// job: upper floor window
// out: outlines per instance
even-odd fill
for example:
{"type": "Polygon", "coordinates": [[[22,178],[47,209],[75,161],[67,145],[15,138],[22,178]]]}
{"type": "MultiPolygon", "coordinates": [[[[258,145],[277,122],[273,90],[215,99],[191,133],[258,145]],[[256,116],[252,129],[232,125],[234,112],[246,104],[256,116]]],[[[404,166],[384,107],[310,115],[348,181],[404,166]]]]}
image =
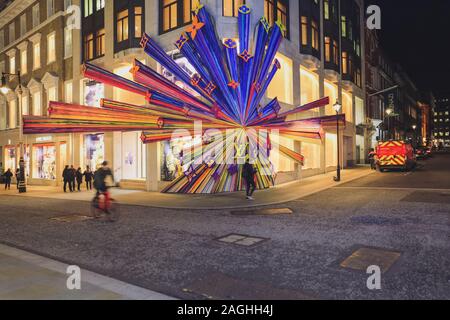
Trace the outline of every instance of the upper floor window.
{"type": "Polygon", "coordinates": [[[4,33],[3,29],[0,29],[0,50],[4,48],[4,33]]]}
{"type": "Polygon", "coordinates": [[[134,19],[135,21],[134,37],[137,38],[141,38],[142,36],[142,27],[143,15],[143,11],[142,7],[134,7],[134,11],[135,15],[134,19]]]}
{"type": "Polygon", "coordinates": [[[21,74],[23,75],[27,73],[27,49],[23,49],[20,54],[21,74]]]}
{"type": "Polygon", "coordinates": [[[161,25],[161,32],[167,32],[173,30],[182,26],[188,24],[192,21],[192,12],[195,8],[195,0],[160,0],[160,8],[162,16],[161,25]]]}
{"type": "Polygon", "coordinates": [[[238,8],[245,4],[245,0],[223,0],[223,16],[233,17],[237,17],[238,15],[238,8]]]}
{"type": "Polygon", "coordinates": [[[317,50],[319,50],[319,29],[318,25],[316,21],[312,20],[311,22],[312,30],[312,47],[317,50]]]}
{"type": "Polygon", "coordinates": [[[26,19],[26,13],[25,13],[21,15],[20,20],[20,36],[22,36],[27,32],[26,19]]]}
{"type": "Polygon", "coordinates": [[[92,33],[87,35],[84,38],[84,54],[85,60],[92,60],[94,57],[94,37],[92,33]]]}
{"type": "Polygon", "coordinates": [[[325,37],[325,60],[326,62],[330,62],[331,60],[331,46],[330,37],[325,37]]]}
{"type": "Polygon", "coordinates": [[[32,11],[32,24],[33,28],[39,25],[40,23],[40,10],[39,3],[37,3],[37,4],[33,6],[32,11]]]}
{"type": "Polygon", "coordinates": [[[9,26],[9,43],[11,43],[15,41],[15,24],[13,21],[9,26]]]}
{"type": "Polygon", "coordinates": [[[41,67],[40,56],[40,42],[37,42],[33,44],[33,70],[36,70],[40,68],[41,67]]]}
{"type": "Polygon", "coordinates": [[[105,55],[105,29],[100,29],[96,34],[96,56],[99,57],[105,55]]]}
{"type": "Polygon", "coordinates": [[[325,20],[329,20],[330,18],[330,13],[329,2],[328,0],[324,0],[324,16],[325,20]]]}
{"type": "Polygon", "coordinates": [[[334,61],[335,65],[339,65],[339,48],[338,44],[336,40],[333,40],[333,53],[334,61]]]}
{"type": "Polygon", "coordinates": [[[55,5],[54,0],[47,0],[47,18],[51,17],[55,12],[55,5]]]}
{"type": "Polygon", "coordinates": [[[272,26],[275,22],[279,20],[282,22],[286,29],[283,34],[284,38],[288,38],[289,22],[289,0],[264,0],[264,14],[270,26],[272,26]]]}
{"type": "Polygon", "coordinates": [[[346,37],[347,35],[347,25],[346,18],[347,17],[343,16],[341,18],[341,25],[342,37],[346,37]]]}
{"type": "Polygon", "coordinates": [[[87,17],[94,13],[94,0],[84,0],[84,17],[87,17]]]}
{"type": "Polygon", "coordinates": [[[64,33],[64,54],[65,58],[71,57],[72,55],[72,50],[73,46],[72,41],[72,30],[68,28],[65,28],[64,33]]]}
{"type": "Polygon", "coordinates": [[[128,9],[125,9],[117,14],[117,42],[121,42],[127,40],[128,40],[129,30],[128,32],[129,20],[128,9]]]}
{"type": "Polygon", "coordinates": [[[301,44],[304,45],[308,45],[308,19],[306,16],[302,16],[301,19],[301,44]]]}
{"type": "Polygon", "coordinates": [[[347,52],[343,51],[345,52],[342,52],[342,70],[343,74],[347,74],[348,72],[348,57],[347,52]]]}
{"type": "Polygon", "coordinates": [[[47,36],[47,62],[48,64],[53,62],[56,61],[56,54],[55,33],[53,33],[47,36]]]}
{"type": "Polygon", "coordinates": [[[16,59],[15,55],[13,55],[9,57],[9,73],[13,73],[12,74],[16,73],[16,59]]]}
{"type": "Polygon", "coordinates": [[[105,0],[96,0],[96,10],[98,11],[104,8],[105,6],[105,0]]]}

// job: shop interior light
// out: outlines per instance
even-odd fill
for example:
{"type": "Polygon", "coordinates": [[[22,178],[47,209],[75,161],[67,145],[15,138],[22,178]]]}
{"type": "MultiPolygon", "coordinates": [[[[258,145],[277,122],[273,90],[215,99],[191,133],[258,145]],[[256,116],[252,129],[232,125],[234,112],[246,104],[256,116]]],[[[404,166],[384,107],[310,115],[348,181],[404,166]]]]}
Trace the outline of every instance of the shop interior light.
{"type": "Polygon", "coordinates": [[[6,84],[6,77],[4,73],[2,73],[0,85],[0,89],[1,93],[5,94],[6,95],[9,91],[9,89],[6,84]]]}

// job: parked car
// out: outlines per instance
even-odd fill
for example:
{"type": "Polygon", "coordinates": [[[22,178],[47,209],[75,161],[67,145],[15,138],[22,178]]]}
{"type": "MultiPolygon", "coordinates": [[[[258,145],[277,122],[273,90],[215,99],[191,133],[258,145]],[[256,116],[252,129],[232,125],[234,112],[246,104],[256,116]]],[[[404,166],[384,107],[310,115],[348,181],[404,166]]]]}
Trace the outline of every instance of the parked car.
{"type": "Polygon", "coordinates": [[[376,164],[377,168],[381,173],[388,169],[400,169],[405,171],[410,170],[416,166],[416,155],[413,148],[411,144],[403,141],[391,140],[392,141],[379,142],[376,148],[376,164]]]}
{"type": "Polygon", "coordinates": [[[429,149],[427,147],[421,146],[419,147],[417,147],[415,151],[416,157],[418,159],[427,159],[429,157],[430,153],[429,149]]]}

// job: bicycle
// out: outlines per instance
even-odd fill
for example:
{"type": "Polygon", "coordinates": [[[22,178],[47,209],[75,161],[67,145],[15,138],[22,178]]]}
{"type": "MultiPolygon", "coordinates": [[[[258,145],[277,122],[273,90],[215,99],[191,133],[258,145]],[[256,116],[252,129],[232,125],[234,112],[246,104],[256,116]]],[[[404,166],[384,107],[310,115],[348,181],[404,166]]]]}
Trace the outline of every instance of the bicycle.
{"type": "Polygon", "coordinates": [[[118,220],[120,215],[120,209],[118,203],[114,199],[110,197],[109,191],[99,192],[93,199],[91,203],[91,213],[94,218],[100,218],[103,213],[109,218],[107,219],[113,222],[118,220]]]}

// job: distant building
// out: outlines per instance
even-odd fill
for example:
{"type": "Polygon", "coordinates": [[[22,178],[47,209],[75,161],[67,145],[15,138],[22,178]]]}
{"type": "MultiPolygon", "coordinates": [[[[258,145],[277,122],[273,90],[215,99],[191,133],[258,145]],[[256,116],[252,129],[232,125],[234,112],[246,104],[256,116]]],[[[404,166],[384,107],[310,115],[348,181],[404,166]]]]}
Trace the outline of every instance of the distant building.
{"type": "Polygon", "coordinates": [[[433,111],[433,124],[434,130],[433,128],[434,143],[437,144],[441,143],[447,146],[450,146],[450,95],[445,96],[443,95],[435,98],[435,107],[433,111]]]}

